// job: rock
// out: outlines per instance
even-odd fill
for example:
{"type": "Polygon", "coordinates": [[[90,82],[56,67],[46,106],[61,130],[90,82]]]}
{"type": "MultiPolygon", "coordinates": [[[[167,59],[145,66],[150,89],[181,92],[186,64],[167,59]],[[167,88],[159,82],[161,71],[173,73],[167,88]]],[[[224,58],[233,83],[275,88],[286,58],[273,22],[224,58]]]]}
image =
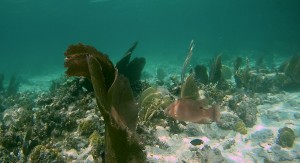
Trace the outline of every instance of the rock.
{"type": "Polygon", "coordinates": [[[247,133],[247,129],[244,122],[240,120],[241,121],[236,122],[236,124],[234,126],[234,130],[240,133],[241,134],[246,135],[247,133]]]}
{"type": "Polygon", "coordinates": [[[190,123],[186,126],[187,128],[186,133],[188,134],[186,135],[193,137],[193,136],[197,136],[201,135],[201,131],[200,133],[199,128],[195,123],[190,123]]]}
{"type": "Polygon", "coordinates": [[[100,135],[101,134],[97,131],[95,131],[90,135],[89,140],[89,144],[91,147],[91,153],[90,151],[93,161],[91,162],[100,162],[101,158],[101,153],[105,151],[101,151],[104,149],[104,137],[100,135]]]}
{"type": "Polygon", "coordinates": [[[288,152],[284,150],[282,150],[280,146],[275,144],[271,146],[270,151],[265,150],[262,148],[254,149],[255,153],[257,153],[258,156],[264,158],[263,161],[266,162],[281,162],[285,161],[289,162],[294,160],[296,157],[288,152]]]}
{"type": "Polygon", "coordinates": [[[85,139],[85,136],[78,136],[77,134],[73,133],[71,134],[66,138],[65,138],[68,143],[66,144],[66,148],[69,149],[73,149],[71,148],[78,150],[79,150],[88,146],[89,144],[88,140],[85,139]]]}
{"type": "Polygon", "coordinates": [[[90,117],[89,117],[83,120],[79,125],[79,131],[81,135],[85,136],[89,136],[96,130],[100,131],[99,130],[101,129],[100,125],[101,126],[99,122],[99,118],[98,120],[97,117],[92,116],[90,117]]]}
{"type": "Polygon", "coordinates": [[[300,113],[294,113],[294,117],[297,119],[300,119],[300,113]]]}
{"type": "Polygon", "coordinates": [[[235,140],[233,139],[229,139],[228,141],[227,139],[223,145],[223,149],[226,150],[231,148],[231,146],[235,144],[235,140]]]}
{"type": "Polygon", "coordinates": [[[274,136],[273,132],[271,131],[273,130],[267,129],[264,129],[257,131],[251,135],[251,137],[252,141],[259,142],[268,142],[268,140],[271,140],[274,136]]]}
{"type": "Polygon", "coordinates": [[[225,112],[227,113],[222,113],[221,115],[220,122],[222,122],[217,124],[219,128],[220,127],[222,129],[229,130],[233,130],[235,125],[239,120],[239,117],[231,112],[225,112]]]}
{"type": "Polygon", "coordinates": [[[229,104],[228,105],[230,109],[236,113],[241,120],[245,123],[246,127],[252,127],[255,125],[257,118],[258,109],[257,108],[257,99],[251,98],[249,97],[245,94],[235,94],[237,95],[233,95],[233,98],[229,100],[229,104]]]}
{"type": "Polygon", "coordinates": [[[272,159],[276,162],[285,161],[291,161],[296,158],[288,152],[284,150],[282,150],[282,149],[279,145],[273,144],[275,145],[272,145],[271,149],[273,153],[273,158],[275,159],[272,159]]]}
{"type": "Polygon", "coordinates": [[[10,153],[10,151],[9,151],[0,145],[0,161],[1,163],[10,162],[17,162],[19,161],[17,157],[18,156],[14,156],[16,155],[10,153]]]}
{"type": "Polygon", "coordinates": [[[278,121],[276,122],[280,121],[280,118],[279,111],[272,111],[268,110],[266,116],[267,118],[273,121],[278,121]]]}
{"type": "Polygon", "coordinates": [[[65,156],[67,160],[77,160],[78,158],[78,154],[76,150],[75,149],[71,149],[67,151],[65,151],[63,152],[64,158],[65,156]]]}
{"type": "Polygon", "coordinates": [[[92,155],[89,155],[84,162],[87,163],[94,163],[95,161],[92,155]]]}
{"type": "Polygon", "coordinates": [[[3,112],[3,121],[5,125],[5,126],[9,127],[13,126],[17,128],[18,128],[31,121],[33,116],[32,117],[32,112],[21,107],[20,108],[16,107],[11,107],[13,108],[8,109],[3,112]]]}
{"type": "Polygon", "coordinates": [[[220,150],[216,148],[211,149],[211,147],[210,147],[206,145],[205,144],[204,148],[201,149],[201,151],[197,151],[197,155],[200,159],[200,162],[208,162],[209,159],[209,162],[216,163],[222,163],[226,162],[223,156],[222,155],[220,150]]]}
{"type": "Polygon", "coordinates": [[[58,150],[58,149],[53,148],[49,148],[42,145],[39,145],[35,147],[29,157],[29,162],[63,162],[61,163],[65,162],[61,154],[58,150]]]}
{"type": "Polygon", "coordinates": [[[237,107],[236,112],[239,118],[242,119],[246,126],[247,127],[253,127],[255,125],[257,118],[257,113],[258,111],[254,100],[249,98],[245,98],[245,99],[237,104],[237,107]]]}

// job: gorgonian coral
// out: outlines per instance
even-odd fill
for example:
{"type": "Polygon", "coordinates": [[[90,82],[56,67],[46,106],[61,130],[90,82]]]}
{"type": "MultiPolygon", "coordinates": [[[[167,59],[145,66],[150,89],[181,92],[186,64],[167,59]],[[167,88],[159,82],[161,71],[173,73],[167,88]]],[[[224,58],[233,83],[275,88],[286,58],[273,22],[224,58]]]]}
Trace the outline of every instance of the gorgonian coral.
{"type": "Polygon", "coordinates": [[[67,76],[84,76],[90,79],[92,83],[98,107],[104,119],[105,125],[105,162],[145,162],[145,155],[143,151],[143,147],[138,141],[135,130],[137,122],[138,111],[128,79],[121,75],[119,75],[117,70],[107,56],[90,46],[82,44],[76,44],[69,47],[65,53],[66,58],[64,66],[68,68],[66,72],[67,76]]]}

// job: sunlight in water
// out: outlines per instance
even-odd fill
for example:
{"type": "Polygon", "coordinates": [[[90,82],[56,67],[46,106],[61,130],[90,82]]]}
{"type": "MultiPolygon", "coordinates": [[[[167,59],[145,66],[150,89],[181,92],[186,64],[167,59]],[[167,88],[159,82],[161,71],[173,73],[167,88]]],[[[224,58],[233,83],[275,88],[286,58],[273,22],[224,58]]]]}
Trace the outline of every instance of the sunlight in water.
{"type": "Polygon", "coordinates": [[[107,2],[111,0],[90,0],[91,3],[96,3],[107,2]]]}

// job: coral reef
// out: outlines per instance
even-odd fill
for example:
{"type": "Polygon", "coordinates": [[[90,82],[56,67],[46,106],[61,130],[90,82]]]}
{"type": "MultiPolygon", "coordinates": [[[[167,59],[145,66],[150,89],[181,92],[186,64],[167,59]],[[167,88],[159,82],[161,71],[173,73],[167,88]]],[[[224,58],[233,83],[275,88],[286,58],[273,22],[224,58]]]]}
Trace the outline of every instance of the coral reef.
{"type": "MultiPolygon", "coordinates": [[[[202,59],[188,76],[181,74],[186,82],[180,82],[180,74],[173,73],[173,69],[181,70],[181,66],[174,66],[168,75],[163,68],[151,67],[147,78],[140,80],[139,75],[133,75],[134,85],[126,78],[127,71],[136,70],[141,73],[142,69],[134,60],[130,61],[130,56],[137,45],[135,42],[118,64],[118,71],[107,57],[93,47],[83,44],[71,45],[66,52],[66,75],[71,76],[85,76],[72,78],[61,77],[53,81],[48,92],[23,92],[23,86],[9,92],[15,92],[8,95],[3,85],[4,75],[0,76],[0,114],[1,118],[0,127],[0,162],[66,162],[131,162],[227,162],[241,161],[266,162],[297,162],[299,158],[299,144],[296,139],[299,135],[299,126],[297,122],[300,116],[297,109],[299,105],[299,94],[282,91],[288,87],[295,91],[298,81],[298,56],[294,56],[290,59],[277,70],[264,66],[263,60],[251,61],[240,57],[236,58],[232,67],[228,66],[232,59],[218,56],[213,60],[214,73],[210,72],[210,80],[202,59]],[[233,75],[236,83],[230,80],[223,80],[233,77],[229,70],[233,68],[233,75]],[[132,92],[132,87],[139,91],[132,92]],[[246,65],[241,65],[244,59],[246,65]],[[132,61],[134,66],[129,68],[132,61]],[[273,132],[278,129],[278,134],[273,132]],[[221,61],[221,72],[219,69],[221,61]]],[[[192,42],[185,66],[184,71],[188,71],[191,54],[194,46],[192,42]]],[[[19,87],[20,80],[16,77],[11,80],[12,85],[19,87]]],[[[208,63],[210,58],[204,58],[208,63]]]]}
{"type": "MultiPolygon", "coordinates": [[[[86,111],[92,108],[81,107],[86,105],[91,101],[87,101],[83,91],[75,95],[70,94],[71,90],[78,83],[69,81],[67,85],[65,81],[63,81],[66,87],[62,86],[56,89],[51,93],[47,94],[39,94],[32,92],[31,93],[25,92],[21,92],[12,97],[10,96],[1,100],[6,109],[1,116],[2,120],[0,124],[1,128],[0,137],[0,146],[10,151],[10,161],[17,162],[12,160],[16,159],[21,162],[26,162],[31,154],[33,149],[38,145],[46,145],[49,150],[54,147],[58,140],[64,140],[61,138],[68,137],[68,132],[73,131],[77,128],[76,117],[80,120],[86,111]],[[78,108],[76,107],[68,106],[72,101],[72,104],[77,104],[78,108]]],[[[50,162],[56,159],[56,157],[49,157],[48,160],[42,160],[50,162]]],[[[64,147],[64,143],[59,145],[64,147]]],[[[82,88],[78,88],[78,90],[83,90],[82,88]]]]}
{"type": "Polygon", "coordinates": [[[65,162],[62,157],[58,149],[52,148],[48,148],[44,146],[40,145],[39,145],[35,147],[29,157],[29,162],[53,162],[51,161],[55,160],[55,162],[65,162]]]}
{"type": "MultiPolygon", "coordinates": [[[[262,58],[258,60],[254,68],[250,68],[250,60],[246,57],[246,64],[242,69],[242,63],[243,59],[241,57],[237,57],[234,63],[234,77],[237,88],[243,88],[252,92],[267,93],[272,92],[272,93],[281,91],[282,90],[294,90],[300,88],[298,84],[291,78],[295,78],[296,74],[292,75],[289,70],[289,61],[285,62],[279,69],[279,71],[275,69],[270,70],[266,68],[262,62],[264,62],[262,58]]],[[[297,73],[297,66],[291,66],[293,73],[297,73]]],[[[297,57],[294,56],[293,59],[297,61],[297,57]]],[[[294,61],[292,65],[297,65],[294,61]]]]}
{"type": "Polygon", "coordinates": [[[27,123],[33,121],[23,121],[24,125],[28,126],[29,129],[27,131],[23,141],[23,153],[25,158],[29,154],[36,145],[47,145],[47,148],[51,149],[50,148],[55,145],[49,142],[54,139],[58,139],[65,138],[67,144],[59,144],[66,148],[70,147],[79,150],[83,140],[78,141],[74,141],[79,136],[72,136],[71,135],[72,139],[69,138],[69,132],[77,131],[76,130],[78,126],[76,120],[80,119],[84,117],[86,112],[95,109],[95,106],[86,107],[91,103],[90,95],[83,91],[73,95],[71,93],[75,87],[79,90],[84,90],[81,88],[77,88],[77,80],[72,81],[64,81],[63,85],[67,85],[70,87],[62,87],[58,88],[48,95],[43,96],[38,98],[36,107],[34,110],[34,117],[30,118],[34,120],[33,124],[27,123]],[[57,95],[53,97],[52,93],[57,95]],[[48,101],[45,104],[44,100],[48,101]],[[78,107],[74,107],[75,104],[78,107]],[[43,99],[42,101],[39,99],[43,99]]]}

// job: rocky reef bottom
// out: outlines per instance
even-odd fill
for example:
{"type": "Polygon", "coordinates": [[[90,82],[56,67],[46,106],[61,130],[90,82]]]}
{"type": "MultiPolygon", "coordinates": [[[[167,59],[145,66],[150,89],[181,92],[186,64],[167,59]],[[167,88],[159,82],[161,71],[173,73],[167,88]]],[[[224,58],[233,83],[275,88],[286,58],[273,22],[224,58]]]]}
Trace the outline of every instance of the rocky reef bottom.
{"type": "MultiPolygon", "coordinates": [[[[223,96],[221,107],[221,123],[201,124],[186,122],[180,122],[172,120],[158,111],[140,121],[137,130],[141,140],[145,144],[148,162],[300,162],[300,93],[293,93],[279,92],[275,94],[267,93],[259,93],[249,94],[239,92],[223,96]]],[[[1,116],[0,131],[0,162],[102,162],[102,157],[104,150],[104,124],[97,107],[91,87],[84,78],[77,78],[67,79],[63,78],[53,82],[49,92],[35,92],[25,91],[10,96],[0,95],[0,112],[1,116]]]]}

